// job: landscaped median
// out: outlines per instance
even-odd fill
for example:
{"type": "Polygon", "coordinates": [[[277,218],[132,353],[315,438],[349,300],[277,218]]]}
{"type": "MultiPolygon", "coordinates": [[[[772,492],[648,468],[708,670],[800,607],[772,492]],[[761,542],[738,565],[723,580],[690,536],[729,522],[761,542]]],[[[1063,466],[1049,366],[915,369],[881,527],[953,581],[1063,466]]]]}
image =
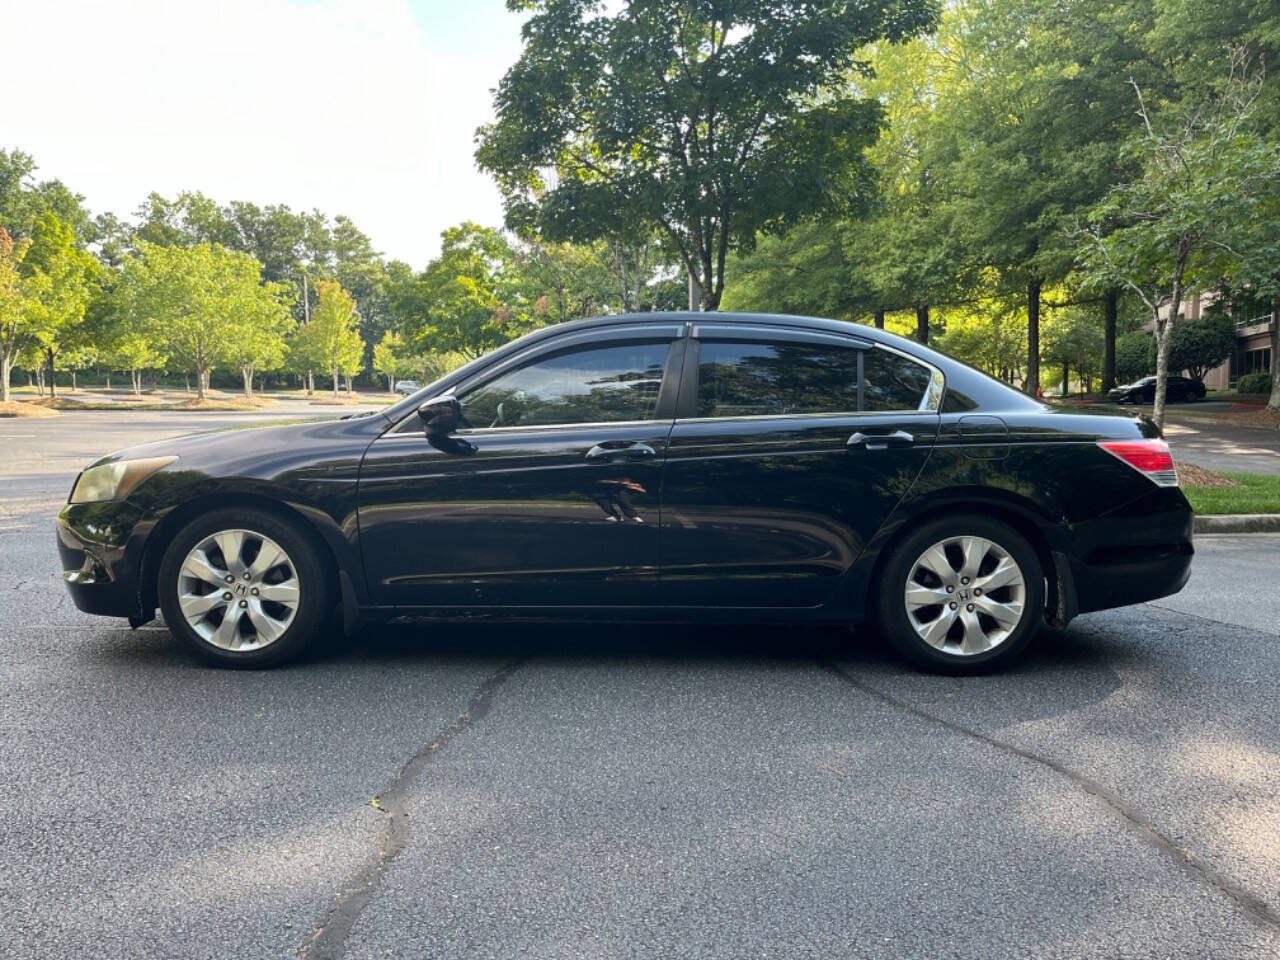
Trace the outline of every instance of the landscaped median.
{"type": "Polygon", "coordinates": [[[1280,531],[1280,475],[1210,471],[1192,464],[1179,464],[1177,468],[1182,488],[1196,513],[1196,533],[1230,533],[1280,531]]]}

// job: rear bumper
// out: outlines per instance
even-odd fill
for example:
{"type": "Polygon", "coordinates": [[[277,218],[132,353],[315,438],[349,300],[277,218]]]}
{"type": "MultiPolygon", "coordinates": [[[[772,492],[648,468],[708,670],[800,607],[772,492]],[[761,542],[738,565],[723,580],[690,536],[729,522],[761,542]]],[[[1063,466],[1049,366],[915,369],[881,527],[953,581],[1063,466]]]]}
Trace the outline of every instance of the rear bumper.
{"type": "Polygon", "coordinates": [[[138,572],[142,543],[134,533],[142,512],[127,503],[65,505],[56,520],[57,542],[66,587],[76,607],[85,613],[126,618],[150,617],[142,611],[138,587],[138,572]]]}
{"type": "Polygon", "coordinates": [[[1077,612],[1082,613],[1145,602],[1176,593],[1189,581],[1194,550],[1191,538],[1195,514],[1179,488],[1156,488],[1146,495],[1086,523],[1074,525],[1071,531],[1074,542],[1070,562],[1077,612]]]}

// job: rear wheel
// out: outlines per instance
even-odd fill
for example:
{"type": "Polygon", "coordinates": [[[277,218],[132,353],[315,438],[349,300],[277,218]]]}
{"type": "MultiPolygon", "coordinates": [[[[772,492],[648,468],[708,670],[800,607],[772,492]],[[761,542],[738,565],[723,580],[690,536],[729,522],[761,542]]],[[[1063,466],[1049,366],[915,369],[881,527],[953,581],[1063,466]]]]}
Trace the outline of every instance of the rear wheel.
{"type": "Polygon", "coordinates": [[[275,665],[298,654],[316,636],[324,620],[328,602],[324,571],[316,558],[316,548],[290,524],[269,513],[254,509],[223,509],[197,519],[181,530],[169,545],[159,568],[158,594],[162,613],[171,631],[206,660],[224,666],[249,668],[275,665]]]}
{"type": "Polygon", "coordinates": [[[930,521],[911,533],[894,549],[882,573],[877,601],[880,626],[888,640],[909,660],[932,671],[957,674],[992,669],[1010,662],[1023,651],[1043,621],[1045,586],[1041,567],[1033,549],[1019,533],[1004,523],[976,515],[959,515],[930,521]]]}

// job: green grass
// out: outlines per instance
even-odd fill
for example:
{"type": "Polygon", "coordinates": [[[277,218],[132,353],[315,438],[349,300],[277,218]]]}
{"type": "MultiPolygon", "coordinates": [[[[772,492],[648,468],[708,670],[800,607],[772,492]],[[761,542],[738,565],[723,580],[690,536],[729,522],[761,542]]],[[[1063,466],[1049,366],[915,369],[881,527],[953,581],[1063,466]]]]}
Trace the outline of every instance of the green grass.
{"type": "Polygon", "coordinates": [[[1184,485],[1183,490],[1197,514],[1280,513],[1280,475],[1266,475],[1223,471],[1223,475],[1236,482],[1236,486],[1201,487],[1184,485]]]}

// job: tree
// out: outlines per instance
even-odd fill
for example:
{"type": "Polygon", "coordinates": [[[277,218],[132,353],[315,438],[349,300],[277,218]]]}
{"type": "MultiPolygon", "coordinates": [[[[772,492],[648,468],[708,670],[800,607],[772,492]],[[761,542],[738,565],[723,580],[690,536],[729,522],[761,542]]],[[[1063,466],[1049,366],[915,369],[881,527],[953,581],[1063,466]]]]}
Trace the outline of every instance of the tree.
{"type": "Polygon", "coordinates": [[[1220,239],[1228,224],[1253,222],[1259,198],[1280,176],[1280,160],[1273,147],[1250,128],[1250,113],[1261,85],[1261,77],[1245,78],[1241,59],[1233,62],[1233,82],[1218,101],[1196,106],[1185,105],[1173,123],[1153,115],[1140,87],[1134,85],[1142,128],[1129,145],[1142,169],[1136,179],[1118,186],[1089,214],[1090,229],[1076,233],[1088,242],[1082,253],[1087,273],[1094,281],[1123,285],[1146,304],[1156,345],[1154,420],[1163,426],[1173,336],[1187,289],[1197,283],[1209,285],[1229,269],[1224,260],[1239,255],[1220,239]],[[1118,225],[1108,233],[1104,226],[1110,222],[1118,225]]]}
{"type": "Polygon", "coordinates": [[[1221,311],[1210,311],[1199,319],[1181,321],[1174,331],[1170,353],[1169,369],[1173,371],[1185,370],[1194,378],[1202,381],[1207,373],[1230,357],[1234,350],[1236,341],[1234,324],[1231,318],[1221,311]]]}
{"type": "Polygon", "coordinates": [[[226,362],[237,367],[242,374],[245,398],[253,398],[253,379],[256,371],[277,369],[285,363],[286,335],[294,325],[289,310],[294,298],[290,285],[281,283],[262,284],[255,290],[245,289],[231,321],[230,343],[225,354],[226,362]]]}
{"type": "Polygon", "coordinates": [[[204,242],[191,247],[161,246],[140,242],[141,257],[125,262],[122,279],[122,296],[133,321],[153,335],[173,361],[196,373],[198,398],[205,399],[210,370],[231,356],[244,317],[270,317],[278,309],[280,293],[260,284],[260,265],[249,255],[204,242]]]}
{"type": "Polygon", "coordinates": [[[0,149],[0,224],[16,242],[30,235],[36,222],[43,214],[51,214],[70,229],[79,241],[85,239],[90,217],[83,206],[83,198],[72,192],[58,180],[36,181],[34,177],[37,166],[32,156],[17,150],[7,151],[0,149]]]}
{"type": "Polygon", "coordinates": [[[749,249],[760,230],[779,228],[818,212],[845,207],[865,194],[867,167],[862,151],[875,140],[880,120],[879,105],[854,95],[845,80],[859,46],[880,38],[900,40],[932,25],[935,5],[927,0],[835,0],[820,5],[802,0],[748,0],[732,5],[704,0],[694,3],[631,0],[615,12],[591,0],[507,0],[511,10],[533,10],[523,28],[524,50],[495,93],[496,121],[478,131],[477,163],[496,177],[505,197],[508,224],[522,233],[531,227],[550,240],[592,241],[610,235],[661,232],[692,280],[691,296],[707,309],[717,309],[724,289],[725,262],[731,249],[749,249]]]}
{"type": "Polygon", "coordinates": [[[57,395],[54,375],[57,358],[64,349],[73,349],[79,345],[77,338],[93,293],[98,263],[92,255],[79,248],[73,230],[54,214],[46,212],[37,218],[32,229],[31,242],[21,263],[28,312],[35,337],[43,351],[48,370],[51,395],[57,395]]]}
{"type": "Polygon", "coordinates": [[[1129,383],[1148,375],[1154,370],[1155,360],[1154,342],[1149,334],[1144,331],[1138,330],[1118,337],[1115,346],[1115,369],[1118,378],[1129,383]]]}
{"type": "Polygon", "coordinates": [[[373,362],[374,370],[387,378],[388,392],[393,392],[395,381],[404,377],[407,372],[412,369],[411,364],[404,354],[405,344],[399,335],[393,331],[387,331],[373,350],[373,362]]]}
{"type": "Polygon", "coordinates": [[[535,322],[556,323],[625,309],[615,274],[611,271],[604,243],[590,244],[550,243],[535,237],[523,243],[516,253],[515,269],[520,273],[518,282],[523,292],[522,299],[532,304],[532,318],[535,322]]]}
{"type": "Polygon", "coordinates": [[[21,265],[30,241],[15,242],[4,228],[0,226],[0,402],[10,402],[11,373],[22,351],[34,342],[35,332],[21,277],[21,265]]]}
{"type": "Polygon", "coordinates": [[[407,316],[403,332],[418,350],[455,351],[474,358],[528,330],[531,324],[531,307],[521,291],[521,279],[513,247],[500,232],[468,222],[443,231],[441,254],[429,263],[425,272],[410,285],[398,290],[398,310],[407,316]]]}
{"type": "Polygon", "coordinates": [[[338,395],[340,373],[349,373],[358,368],[363,358],[364,345],[359,333],[359,317],[354,299],[335,281],[317,281],[318,300],[308,325],[297,332],[299,337],[304,341],[306,353],[332,372],[334,397],[338,395]]]}

